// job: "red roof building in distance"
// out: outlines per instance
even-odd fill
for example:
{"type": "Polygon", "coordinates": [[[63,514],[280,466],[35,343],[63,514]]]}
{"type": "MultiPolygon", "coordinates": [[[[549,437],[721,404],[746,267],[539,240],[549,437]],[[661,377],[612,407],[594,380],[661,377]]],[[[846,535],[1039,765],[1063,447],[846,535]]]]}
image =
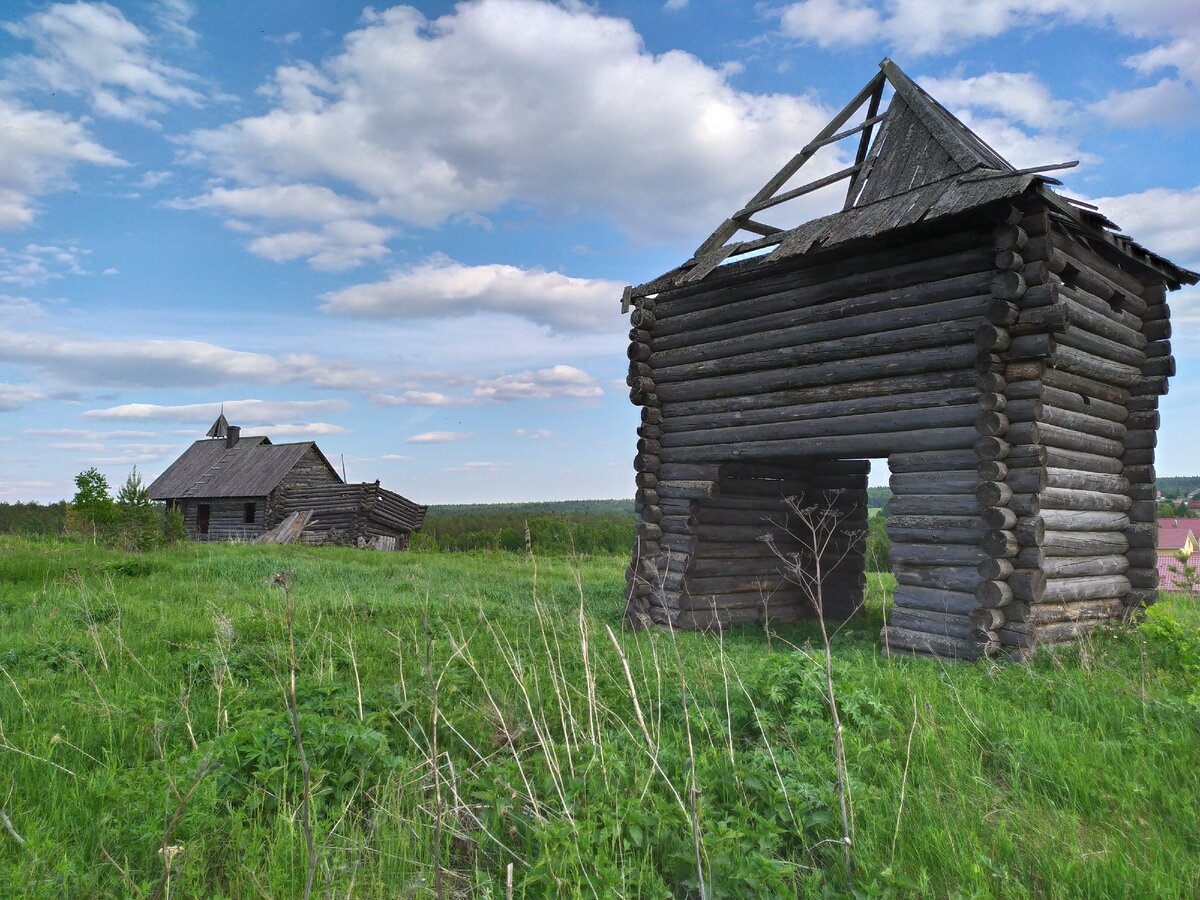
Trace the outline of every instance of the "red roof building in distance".
{"type": "Polygon", "coordinates": [[[1192,553],[1185,563],[1175,556],[1167,555],[1160,555],[1157,560],[1157,567],[1159,578],[1159,590],[1167,592],[1185,592],[1200,593],[1200,566],[1200,552],[1192,553]],[[1193,570],[1190,578],[1185,571],[1185,567],[1193,570]]]}
{"type": "Polygon", "coordinates": [[[1190,556],[1200,551],[1200,539],[1197,535],[1200,531],[1200,519],[1159,518],[1158,523],[1158,553],[1160,557],[1173,558],[1181,552],[1185,552],[1190,556]]]}

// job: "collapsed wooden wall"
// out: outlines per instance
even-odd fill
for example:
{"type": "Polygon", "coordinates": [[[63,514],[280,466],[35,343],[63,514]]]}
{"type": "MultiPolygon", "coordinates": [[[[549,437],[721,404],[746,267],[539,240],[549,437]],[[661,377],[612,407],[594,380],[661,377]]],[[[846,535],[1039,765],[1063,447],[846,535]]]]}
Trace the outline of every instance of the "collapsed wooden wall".
{"type": "MultiPolygon", "coordinates": [[[[1120,267],[1088,244],[1077,221],[1034,193],[1019,206],[1000,205],[930,228],[862,243],[854,251],[814,256],[798,265],[744,263],[636,301],[629,346],[631,400],[643,408],[636,459],[638,539],[627,587],[631,617],[691,628],[762,618],[748,594],[785,589],[770,578],[769,560],[746,549],[763,515],[779,512],[779,497],[819,483],[797,460],[887,457],[892,473],[892,558],[897,580],[896,607],[882,636],[888,649],[970,658],[1007,648],[1020,657],[1039,645],[1070,640],[1154,597],[1153,450],[1159,397],[1173,368],[1163,285],[1135,266],[1120,267]],[[780,464],[798,466],[754,500],[744,494],[739,473],[780,464]],[[709,546],[727,546],[731,562],[718,563],[709,546]]],[[[862,589],[846,586],[845,609],[855,609],[862,589]]],[[[800,609],[780,593],[779,618],[800,609]]]]}

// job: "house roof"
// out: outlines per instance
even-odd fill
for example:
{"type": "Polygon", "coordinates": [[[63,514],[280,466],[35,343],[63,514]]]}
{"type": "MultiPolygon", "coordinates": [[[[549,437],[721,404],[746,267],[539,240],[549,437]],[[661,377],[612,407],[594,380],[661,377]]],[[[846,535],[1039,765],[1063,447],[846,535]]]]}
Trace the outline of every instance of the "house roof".
{"type": "MultiPolygon", "coordinates": [[[[1195,572],[1200,573],[1200,552],[1191,555],[1185,564],[1173,557],[1158,557],[1157,562],[1157,568],[1159,577],[1158,586],[1159,590],[1177,592],[1185,591],[1189,588],[1185,581],[1183,570],[1185,566],[1190,567],[1195,572]]],[[[1200,580],[1191,586],[1192,592],[1200,592],[1200,580]]]]}
{"type": "Polygon", "coordinates": [[[654,280],[627,289],[623,302],[702,280],[728,260],[772,248],[769,254],[753,258],[749,264],[759,266],[911,225],[961,213],[996,201],[1013,198],[1037,189],[1069,225],[1087,229],[1089,238],[1100,240],[1106,250],[1118,252],[1159,273],[1169,284],[1195,283],[1200,277],[1142,248],[1126,236],[1107,232],[1116,226],[1099,213],[1053,193],[1046,185],[1061,183],[1040,173],[1076,165],[1072,162],[1018,170],[912,80],[890,59],[882,60],[879,74],[806,146],[740,210],[719,226],[685,263],[654,280]],[[843,209],[786,231],[755,219],[755,215],[841,180],[850,180],[843,209]],[[858,151],[853,166],[800,187],[782,190],[799,170],[821,147],[858,134],[858,151]],[[895,91],[884,114],[877,114],[885,82],[895,91]],[[846,127],[855,113],[866,104],[866,117],[857,126],[846,127]],[[742,231],[759,236],[748,240],[733,240],[742,231]]]}
{"type": "Polygon", "coordinates": [[[1187,541],[1189,534],[1200,534],[1200,520],[1169,518],[1159,518],[1158,523],[1158,549],[1165,550],[1177,550],[1182,549],[1187,541]]]}
{"type": "Polygon", "coordinates": [[[148,487],[152,499],[259,497],[269,494],[310,449],[315,451],[337,479],[341,480],[314,442],[273,444],[265,436],[242,437],[232,448],[228,448],[225,440],[197,440],[148,487]]]}

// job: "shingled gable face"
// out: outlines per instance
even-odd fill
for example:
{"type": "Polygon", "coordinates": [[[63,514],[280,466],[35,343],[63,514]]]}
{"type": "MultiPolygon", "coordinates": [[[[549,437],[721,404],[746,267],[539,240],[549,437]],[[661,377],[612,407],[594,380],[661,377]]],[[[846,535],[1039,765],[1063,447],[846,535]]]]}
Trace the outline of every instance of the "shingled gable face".
{"type": "Polygon", "coordinates": [[[623,309],[631,310],[629,396],[642,410],[636,468],[638,532],[627,584],[628,616],[636,625],[702,629],[810,615],[818,572],[825,615],[852,616],[863,604],[867,459],[887,457],[894,493],[888,527],[898,588],[882,642],[888,650],[970,659],[1003,651],[1022,659],[1040,646],[1071,640],[1155,597],[1153,462],[1158,400],[1173,370],[1166,292],[1199,277],[1123,237],[1100,212],[1053,191],[1060,182],[1044,174],[1071,162],[1018,171],[886,59],[876,77],[756,195],[715,230],[681,266],[624,294],[623,309]],[[843,209],[787,230],[768,223],[776,207],[844,181],[843,209]],[[812,552],[784,498],[798,494],[830,530],[823,552],[812,552]],[[805,164],[824,148],[839,147],[852,162],[832,175],[792,186],[805,164]],[[780,575],[780,555],[789,562],[792,578],[780,575]]]}

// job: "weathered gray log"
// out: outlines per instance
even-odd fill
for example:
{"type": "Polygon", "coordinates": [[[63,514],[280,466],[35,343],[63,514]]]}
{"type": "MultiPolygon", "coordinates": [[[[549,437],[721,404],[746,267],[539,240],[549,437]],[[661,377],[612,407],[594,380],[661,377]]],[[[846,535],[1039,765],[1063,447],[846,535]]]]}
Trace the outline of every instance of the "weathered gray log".
{"type": "Polygon", "coordinates": [[[1010,530],[1016,525],[1018,518],[1016,512],[1006,507],[990,506],[983,509],[981,518],[984,526],[990,529],[1001,529],[1010,530]]]}
{"type": "Polygon", "coordinates": [[[1068,602],[1045,602],[1034,604],[1015,602],[1004,610],[1009,621],[1037,625],[1053,623],[1115,618],[1120,617],[1124,606],[1119,598],[1074,601],[1068,602]]]}
{"type": "Polygon", "coordinates": [[[1005,376],[1009,384],[1024,381],[1040,381],[1046,385],[1066,391],[1078,393],[1120,405],[1127,403],[1130,397],[1130,391],[1125,388],[1091,377],[1056,368],[1049,367],[1041,360],[1035,361],[1010,363],[1006,366],[1005,376]]]}
{"type": "Polygon", "coordinates": [[[1007,583],[1011,589],[1015,599],[1033,603],[1039,602],[1042,598],[1048,581],[1043,569],[1016,569],[1008,578],[1007,583]]]}
{"type": "MultiPolygon", "coordinates": [[[[1128,431],[1124,424],[1095,416],[1054,407],[1049,404],[1043,404],[1040,420],[1043,427],[1048,426],[1056,426],[1114,440],[1122,440],[1128,431]]],[[[1036,403],[1040,401],[1019,401],[1023,403],[1036,403]]],[[[1016,419],[1015,415],[1011,418],[1016,419]]]]}
{"type": "Polygon", "coordinates": [[[1043,515],[1023,517],[1018,520],[1014,533],[1021,546],[1041,546],[1045,537],[1046,527],[1043,515]]]}
{"type": "Polygon", "coordinates": [[[1127,465],[1148,465],[1154,463],[1156,456],[1154,449],[1127,449],[1121,456],[1121,461],[1127,465]]]}
{"type": "Polygon", "coordinates": [[[973,340],[976,347],[983,351],[1001,352],[1008,349],[1012,342],[1007,328],[988,323],[983,323],[974,331],[973,340]]]}
{"type": "Polygon", "coordinates": [[[1130,591],[1130,581],[1123,575],[1106,575],[1072,578],[1048,578],[1042,597],[1046,602],[1065,602],[1096,599],[1120,598],[1130,591]]]}
{"type": "Polygon", "coordinates": [[[893,516],[964,516],[975,517],[981,514],[983,506],[974,495],[963,494],[959,495],[895,495],[891,502],[890,511],[893,516]]]}
{"type": "Polygon", "coordinates": [[[1106,359],[1093,353],[1060,343],[1053,355],[1055,369],[1070,374],[1103,381],[1124,387],[1129,387],[1138,383],[1142,377],[1140,369],[1132,365],[1106,359]]]}
{"type": "Polygon", "coordinates": [[[1008,506],[1020,517],[1037,516],[1041,511],[1040,499],[1038,494],[1018,494],[1014,493],[1008,503],[1008,506]]]}
{"type": "Polygon", "coordinates": [[[1033,334],[1014,338],[1006,349],[1004,355],[1007,360],[1041,359],[1054,358],[1058,352],[1056,339],[1048,334],[1033,334]]]}
{"type": "Polygon", "coordinates": [[[1023,309],[1020,313],[1017,321],[1010,329],[1010,333],[1014,338],[1037,333],[1049,333],[1060,335],[1068,331],[1071,319],[1070,307],[1063,303],[1056,303],[1031,309],[1023,309]]]}
{"type": "Polygon", "coordinates": [[[992,580],[986,580],[979,583],[975,589],[975,596],[980,605],[987,608],[998,608],[1008,605],[1014,598],[1013,590],[1008,581],[992,580]]]}
{"type": "Polygon", "coordinates": [[[977,601],[973,593],[950,591],[904,585],[897,585],[893,597],[896,607],[915,609],[925,609],[950,613],[966,614],[977,607],[977,601]]]}
{"type": "Polygon", "coordinates": [[[1021,381],[1009,383],[1006,388],[1006,396],[1011,406],[1015,401],[1028,400],[1041,400],[1047,405],[1062,410],[1083,413],[1116,422],[1125,422],[1129,414],[1125,406],[1097,399],[1077,392],[1062,390],[1038,381],[1021,381]]]}
{"type": "Polygon", "coordinates": [[[1059,347],[1071,348],[1091,354],[1098,358],[1121,364],[1139,368],[1145,363],[1146,357],[1143,351],[1091,333],[1080,328],[1069,328],[1058,336],[1059,347]]]}
{"type": "Polygon", "coordinates": [[[987,580],[1005,580],[1013,573],[1014,565],[1010,559],[1002,558],[989,558],[980,562],[977,566],[977,571],[981,578],[987,580]]]}
{"type": "Polygon", "coordinates": [[[1046,509],[1042,511],[1041,518],[1045,523],[1048,532],[1060,532],[1065,533],[1078,532],[1085,536],[1099,532],[1121,532],[1129,526],[1129,519],[1124,513],[1108,511],[1082,511],[1068,508],[1066,509],[1046,509]]]}
{"type": "Polygon", "coordinates": [[[976,430],[983,436],[1003,436],[1007,431],[1010,422],[1004,413],[985,410],[979,413],[975,423],[976,430]]]}
{"type": "Polygon", "coordinates": [[[1146,410],[1142,411],[1130,412],[1126,421],[1126,427],[1131,430],[1155,430],[1159,428],[1161,424],[1161,418],[1160,413],[1156,410],[1146,410]]]}
{"type": "Polygon", "coordinates": [[[952,470],[946,471],[911,473],[896,473],[891,475],[889,481],[891,490],[896,494],[914,493],[919,494],[965,494],[975,490],[979,483],[979,478],[975,471],[952,470]]]}
{"type": "Polygon", "coordinates": [[[932,450],[939,447],[949,449],[969,447],[977,436],[973,427],[948,427],[914,431],[880,432],[869,434],[854,434],[738,443],[734,444],[676,447],[671,450],[670,460],[684,462],[717,461],[728,459],[743,459],[793,457],[797,455],[844,455],[870,458],[884,456],[893,451],[907,452],[932,450]]]}
{"type": "Polygon", "coordinates": [[[1140,568],[1153,568],[1157,566],[1158,562],[1158,555],[1156,550],[1148,548],[1131,548],[1125,555],[1131,567],[1140,568]]]}
{"type": "Polygon", "coordinates": [[[889,551],[890,560],[897,563],[906,563],[936,565],[975,565],[987,556],[977,544],[961,543],[930,544],[902,543],[892,542],[889,551]]]}
{"type": "Polygon", "coordinates": [[[992,296],[1001,299],[1010,300],[1020,298],[1026,291],[1027,286],[1021,272],[1009,270],[995,272],[992,278],[990,287],[992,296]]]}
{"type": "MultiPolygon", "coordinates": [[[[1101,456],[1117,458],[1124,454],[1125,448],[1122,442],[1075,431],[1055,425],[1040,424],[1033,434],[1049,447],[1053,447],[1101,456]]],[[[1022,423],[1010,430],[1014,432],[1019,428],[1030,428],[1035,423],[1022,423]]],[[[1036,443],[1036,440],[1020,440],[1021,443],[1036,443]]]]}
{"type": "Polygon", "coordinates": [[[987,461],[994,460],[1002,460],[1007,458],[1011,445],[1009,440],[995,436],[985,436],[977,439],[973,445],[978,459],[987,461]]]}
{"type": "Polygon", "coordinates": [[[1080,511],[1124,512],[1128,510],[1132,502],[1128,497],[1122,494],[1060,488],[1047,488],[1038,493],[1043,512],[1054,509],[1080,511]]]}
{"type": "Polygon", "coordinates": [[[1172,356],[1165,356],[1147,360],[1141,368],[1144,375],[1173,377],[1176,373],[1176,359],[1172,356]]]}
{"type": "MultiPolygon", "coordinates": [[[[886,529],[890,540],[896,543],[909,544],[957,544],[979,548],[985,533],[976,518],[976,527],[970,528],[909,528],[895,527],[890,520],[886,529]]],[[[945,517],[966,519],[968,517],[945,517]]]]}
{"type": "Polygon", "coordinates": [[[1122,531],[1062,531],[1048,530],[1040,548],[1046,556],[1096,556],[1122,554],[1129,548],[1129,542],[1122,531]]]}
{"type": "Polygon", "coordinates": [[[1147,321],[1143,328],[1143,333],[1148,341],[1157,341],[1169,339],[1172,335],[1171,323],[1167,320],[1159,320],[1157,321],[1147,321]]]}
{"type": "Polygon", "coordinates": [[[906,410],[902,416],[892,412],[846,415],[749,425],[727,424],[724,416],[711,423],[714,427],[679,432],[675,431],[673,421],[669,420],[661,441],[663,448],[762,441],[772,441],[840,435],[860,435],[894,431],[910,432],[922,428],[941,429],[973,424],[978,415],[977,407],[966,405],[906,410]]]}
{"type": "Polygon", "coordinates": [[[1019,550],[1019,544],[1016,536],[1013,532],[1005,530],[990,530],[984,534],[981,544],[981,549],[986,556],[996,558],[1011,558],[1016,556],[1019,550]]]}
{"type": "Polygon", "coordinates": [[[974,627],[972,620],[967,616],[955,613],[898,607],[891,610],[888,615],[889,627],[913,630],[933,635],[958,638],[968,638],[974,627]]]}
{"type": "Polygon", "coordinates": [[[1006,482],[1016,491],[1024,492],[1039,491],[1048,487],[1107,492],[1112,493],[1122,493],[1128,491],[1129,483],[1123,476],[1089,472],[1059,467],[1013,469],[1006,482]]]}
{"type": "Polygon", "coordinates": [[[976,498],[982,507],[1005,506],[1009,504],[1014,491],[1004,482],[980,482],[976,488],[975,494],[976,498]]]}
{"type": "Polygon", "coordinates": [[[1019,318],[1019,308],[1012,302],[997,298],[988,305],[985,316],[992,325],[1003,327],[1015,324],[1019,318]]]}
{"type": "Polygon", "coordinates": [[[1007,479],[1008,473],[1008,467],[1006,462],[999,460],[981,460],[976,468],[976,473],[979,479],[983,481],[1003,481],[1007,479]]]}
{"type": "Polygon", "coordinates": [[[928,565],[900,563],[893,566],[898,583],[910,586],[961,592],[973,592],[982,579],[974,567],[928,565]]]}
{"type": "Polygon", "coordinates": [[[763,393],[820,384],[862,381],[900,375],[926,375],[931,372],[963,368],[971,365],[977,351],[971,344],[931,346],[919,353],[909,352],[878,353],[862,358],[843,359],[811,365],[795,365],[717,377],[692,379],[658,386],[658,395],[663,401],[674,402],[763,393]]]}
{"type": "Polygon", "coordinates": [[[660,496],[665,498],[688,499],[706,499],[719,496],[720,492],[719,484],[712,481],[699,481],[680,480],[676,481],[658,483],[657,490],[660,496]]]}
{"type": "Polygon", "coordinates": [[[1131,568],[1125,573],[1130,583],[1131,587],[1142,589],[1157,589],[1159,586],[1159,574],[1157,568],[1131,568]]]}
{"type": "Polygon", "coordinates": [[[1062,469],[1072,469],[1100,474],[1117,475],[1126,470],[1121,460],[1113,457],[1038,445],[1016,445],[1008,461],[1013,470],[1037,466],[1044,466],[1062,469]]]}
{"type": "Polygon", "coordinates": [[[949,469],[968,469],[979,461],[973,449],[961,449],[945,451],[893,453],[888,456],[888,463],[892,473],[928,472],[949,469]]]}
{"type": "Polygon", "coordinates": [[[1048,578],[1057,578],[1124,574],[1130,567],[1129,561],[1123,554],[1091,557],[1050,557],[1046,559],[1042,569],[1048,578]]]}
{"type": "Polygon", "coordinates": [[[931,634],[927,632],[890,626],[885,626],[881,633],[881,640],[887,652],[904,651],[911,651],[936,658],[974,660],[988,652],[997,649],[982,645],[970,638],[954,638],[931,634]]]}

